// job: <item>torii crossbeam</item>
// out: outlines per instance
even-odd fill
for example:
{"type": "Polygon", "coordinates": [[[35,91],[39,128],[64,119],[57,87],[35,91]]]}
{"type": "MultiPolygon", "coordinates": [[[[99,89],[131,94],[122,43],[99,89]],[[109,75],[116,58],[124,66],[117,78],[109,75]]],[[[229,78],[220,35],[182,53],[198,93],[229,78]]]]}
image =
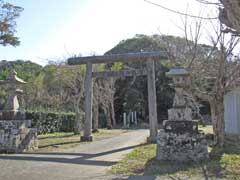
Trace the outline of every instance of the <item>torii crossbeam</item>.
{"type": "Polygon", "coordinates": [[[147,75],[148,93],[149,120],[150,130],[150,135],[148,138],[148,142],[155,142],[157,135],[158,126],[157,115],[156,93],[155,78],[155,60],[159,60],[168,59],[167,52],[142,52],[138,53],[117,54],[98,56],[76,57],[68,59],[68,65],[75,65],[86,64],[85,91],[85,114],[86,114],[85,118],[84,134],[81,138],[81,141],[92,141],[92,82],[92,77],[113,77],[130,76],[143,75],[147,75]],[[114,71],[92,72],[92,64],[103,63],[125,62],[129,62],[132,61],[147,61],[147,70],[114,71]]]}

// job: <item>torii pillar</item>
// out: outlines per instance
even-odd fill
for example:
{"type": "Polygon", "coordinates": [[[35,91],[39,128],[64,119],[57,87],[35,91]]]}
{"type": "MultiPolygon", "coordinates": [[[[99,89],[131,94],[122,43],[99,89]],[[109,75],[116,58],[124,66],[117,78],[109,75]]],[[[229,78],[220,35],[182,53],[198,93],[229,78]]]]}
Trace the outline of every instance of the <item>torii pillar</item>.
{"type": "Polygon", "coordinates": [[[93,140],[92,135],[92,91],[92,64],[91,62],[87,62],[86,65],[86,69],[85,86],[85,120],[84,135],[79,139],[82,141],[91,141],[93,140]]]}
{"type": "Polygon", "coordinates": [[[156,94],[155,76],[155,63],[153,59],[148,59],[146,63],[147,63],[147,76],[148,94],[148,101],[149,117],[149,121],[150,135],[147,140],[150,143],[156,142],[156,139],[158,131],[158,127],[157,112],[156,94]]]}

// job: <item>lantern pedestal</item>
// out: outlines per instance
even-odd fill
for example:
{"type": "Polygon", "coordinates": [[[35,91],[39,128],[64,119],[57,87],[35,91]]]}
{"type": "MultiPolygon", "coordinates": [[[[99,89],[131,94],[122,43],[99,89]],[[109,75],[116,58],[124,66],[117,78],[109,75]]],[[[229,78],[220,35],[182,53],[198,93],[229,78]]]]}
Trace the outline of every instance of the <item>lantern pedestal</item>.
{"type": "Polygon", "coordinates": [[[164,130],[161,130],[158,136],[157,143],[157,159],[160,160],[164,160],[181,162],[194,161],[199,161],[203,160],[208,159],[207,142],[203,133],[197,132],[189,132],[187,131],[183,133],[179,133],[178,130],[172,131],[167,131],[163,129],[164,130]]]}
{"type": "Polygon", "coordinates": [[[29,150],[34,150],[38,148],[37,132],[37,128],[29,128],[30,122],[32,121],[26,120],[0,120],[0,152],[11,153],[18,153],[23,152],[29,150]]]}
{"type": "Polygon", "coordinates": [[[23,111],[10,110],[6,111],[7,110],[1,110],[0,113],[0,120],[25,120],[25,112],[23,111]]]}

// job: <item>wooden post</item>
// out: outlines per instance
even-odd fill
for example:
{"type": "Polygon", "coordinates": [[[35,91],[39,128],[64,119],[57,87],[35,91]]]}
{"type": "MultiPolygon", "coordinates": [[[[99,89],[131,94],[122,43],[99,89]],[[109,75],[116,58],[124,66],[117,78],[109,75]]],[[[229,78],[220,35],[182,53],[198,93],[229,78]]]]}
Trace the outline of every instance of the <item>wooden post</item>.
{"type": "Polygon", "coordinates": [[[85,119],[84,134],[81,138],[81,141],[90,141],[94,140],[92,138],[92,63],[88,62],[86,64],[86,69],[85,86],[85,119]]]}
{"type": "Polygon", "coordinates": [[[150,135],[148,138],[148,142],[156,142],[156,140],[158,129],[157,112],[156,95],[155,77],[155,68],[154,61],[153,59],[149,59],[148,61],[147,59],[147,68],[148,74],[147,72],[148,95],[148,99],[149,117],[150,135]]]}

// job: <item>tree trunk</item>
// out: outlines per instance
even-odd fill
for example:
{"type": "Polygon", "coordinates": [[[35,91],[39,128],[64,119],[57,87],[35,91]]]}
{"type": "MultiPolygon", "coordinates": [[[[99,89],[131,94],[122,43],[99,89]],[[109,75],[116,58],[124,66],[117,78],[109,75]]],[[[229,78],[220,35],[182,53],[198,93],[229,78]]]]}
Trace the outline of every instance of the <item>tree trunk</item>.
{"type": "Polygon", "coordinates": [[[114,102],[115,101],[111,101],[111,115],[113,123],[113,127],[116,127],[116,122],[115,115],[114,102]]]}
{"type": "Polygon", "coordinates": [[[73,130],[74,134],[80,134],[81,130],[81,119],[82,121],[81,117],[82,118],[81,116],[79,104],[80,100],[80,97],[79,97],[77,98],[76,98],[74,103],[75,113],[74,125],[73,130]]]}
{"type": "Polygon", "coordinates": [[[106,125],[108,129],[112,129],[112,124],[111,119],[110,112],[108,107],[104,108],[103,108],[106,118],[106,125]]]}
{"type": "Polygon", "coordinates": [[[93,122],[94,120],[93,125],[93,131],[97,131],[98,130],[99,118],[99,106],[97,102],[95,105],[94,103],[93,112],[93,122]]]}
{"type": "Polygon", "coordinates": [[[81,130],[81,113],[78,111],[74,113],[76,113],[74,124],[74,134],[80,134],[81,130]]]}
{"type": "Polygon", "coordinates": [[[225,130],[224,113],[224,104],[223,97],[221,98],[218,97],[218,99],[215,99],[210,102],[211,114],[212,122],[213,126],[213,130],[215,137],[214,142],[215,140],[215,145],[222,147],[224,144],[225,133],[224,128],[225,130]]]}
{"type": "Polygon", "coordinates": [[[95,79],[93,82],[94,87],[93,90],[93,132],[98,132],[99,124],[99,88],[98,81],[95,79]]]}

